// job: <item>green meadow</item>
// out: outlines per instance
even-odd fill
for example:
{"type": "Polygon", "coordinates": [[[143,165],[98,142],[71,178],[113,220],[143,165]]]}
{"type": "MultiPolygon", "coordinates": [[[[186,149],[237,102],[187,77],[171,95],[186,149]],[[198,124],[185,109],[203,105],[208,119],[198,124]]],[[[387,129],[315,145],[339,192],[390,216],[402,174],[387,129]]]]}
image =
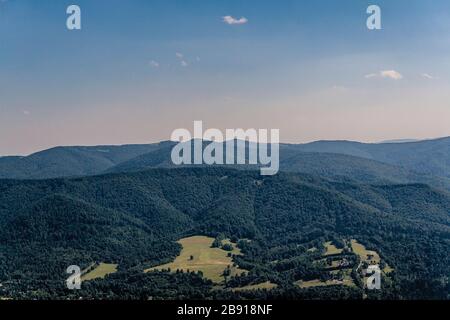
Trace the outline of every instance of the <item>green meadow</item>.
{"type": "Polygon", "coordinates": [[[220,248],[211,248],[214,238],[203,236],[191,236],[193,237],[183,238],[177,242],[182,246],[181,254],[172,262],[144,270],[147,272],[158,270],[169,270],[175,272],[176,270],[191,271],[201,271],[204,277],[211,280],[215,283],[222,283],[224,279],[223,273],[229,266],[231,271],[230,275],[236,275],[246,271],[236,266],[233,266],[232,257],[228,257],[228,253],[235,254],[240,254],[240,250],[228,240],[221,241],[225,244],[226,243],[233,245],[233,251],[226,251],[220,248]]]}
{"type": "Polygon", "coordinates": [[[90,271],[82,275],[81,279],[83,280],[81,281],[87,281],[97,279],[101,279],[105,278],[108,274],[111,274],[117,272],[117,269],[118,265],[116,264],[100,263],[90,271]]]}

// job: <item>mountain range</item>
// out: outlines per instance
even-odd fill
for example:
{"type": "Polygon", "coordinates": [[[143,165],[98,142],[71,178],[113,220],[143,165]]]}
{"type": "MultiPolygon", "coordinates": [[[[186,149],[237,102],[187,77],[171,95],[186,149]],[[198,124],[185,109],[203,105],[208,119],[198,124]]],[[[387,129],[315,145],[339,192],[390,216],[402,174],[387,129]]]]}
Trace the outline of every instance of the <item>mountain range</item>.
{"type": "MultiPolygon", "coordinates": [[[[412,183],[416,182],[429,184],[436,187],[450,190],[450,138],[410,142],[370,144],[346,141],[320,141],[304,144],[280,144],[280,169],[286,171],[313,174],[335,179],[347,178],[364,183],[412,183]]],[[[42,179],[64,177],[71,177],[133,171],[159,167],[173,167],[170,157],[170,152],[175,143],[168,141],[158,143],[142,145],[76,147],[58,147],[46,150],[24,157],[0,157],[0,178],[11,179],[42,179]]],[[[249,147],[248,143],[246,153],[249,147]]]]}
{"type": "MultiPolygon", "coordinates": [[[[257,166],[208,166],[204,165],[175,167],[169,158],[175,143],[169,141],[145,145],[78,147],[57,147],[24,157],[0,157],[0,296],[29,299],[78,299],[81,293],[68,292],[65,287],[66,267],[75,264],[85,269],[102,262],[118,265],[118,273],[85,284],[82,294],[85,299],[108,298],[150,299],[210,298],[253,299],[276,298],[343,299],[368,297],[378,299],[449,299],[450,257],[450,138],[413,142],[372,144],[342,141],[321,141],[305,144],[280,144],[280,172],[273,176],[261,176],[257,166]],[[244,255],[232,257],[234,263],[248,272],[233,277],[219,287],[195,272],[153,272],[146,274],[143,270],[173,261],[180,253],[181,247],[176,241],[191,234],[233,239],[244,255]],[[392,271],[384,276],[384,289],[379,293],[367,292],[360,280],[358,261],[350,271],[354,286],[328,286],[307,289],[298,287],[298,281],[329,281],[330,274],[317,266],[322,261],[326,242],[343,247],[352,239],[377,252],[392,271]],[[234,291],[234,286],[269,282],[277,287],[269,291],[234,291]]],[[[246,142],[246,152],[256,145],[246,142]]]]}

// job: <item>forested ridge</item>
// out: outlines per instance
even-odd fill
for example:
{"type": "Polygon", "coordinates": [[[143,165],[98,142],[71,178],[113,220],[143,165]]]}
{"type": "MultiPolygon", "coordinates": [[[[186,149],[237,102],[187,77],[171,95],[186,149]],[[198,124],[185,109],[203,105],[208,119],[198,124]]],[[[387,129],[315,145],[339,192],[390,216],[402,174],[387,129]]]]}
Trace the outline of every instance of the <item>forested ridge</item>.
{"type": "MultiPolygon", "coordinates": [[[[393,184],[406,183],[425,183],[441,189],[450,190],[450,138],[401,143],[363,143],[348,141],[319,141],[303,144],[280,144],[280,170],[311,174],[333,179],[350,179],[363,183],[393,184]]],[[[170,154],[175,142],[163,141],[164,142],[142,145],[102,146],[82,147],[84,146],[58,147],[41,151],[28,156],[0,157],[0,178],[21,179],[44,179],[62,177],[70,177],[145,170],[151,168],[172,166],[170,154]]],[[[249,145],[247,141],[245,151],[248,151],[249,145]]],[[[204,146],[210,143],[204,140],[204,146]]],[[[255,148],[256,144],[251,144],[251,148],[255,148]]]]}
{"type": "Polygon", "coordinates": [[[338,286],[304,289],[295,286],[294,281],[313,279],[321,276],[313,262],[323,253],[323,243],[328,240],[338,244],[344,239],[357,239],[370,249],[376,250],[393,269],[383,290],[368,298],[430,298],[447,299],[449,290],[450,262],[450,194],[424,184],[370,185],[346,181],[332,181],[304,174],[284,173],[264,178],[256,172],[218,168],[151,169],[146,171],[67,179],[33,180],[0,180],[0,296],[19,298],[58,298],[82,296],[86,298],[269,298],[362,298],[362,288],[338,286]],[[156,272],[144,274],[143,269],[172,261],[181,250],[176,240],[194,234],[232,237],[244,254],[234,257],[234,262],[249,272],[244,275],[230,279],[228,286],[235,287],[269,280],[277,285],[277,289],[253,291],[212,290],[213,284],[199,274],[156,272]],[[103,279],[84,283],[80,293],[65,289],[66,267],[74,264],[83,267],[99,261],[119,264],[119,271],[103,279]]]}

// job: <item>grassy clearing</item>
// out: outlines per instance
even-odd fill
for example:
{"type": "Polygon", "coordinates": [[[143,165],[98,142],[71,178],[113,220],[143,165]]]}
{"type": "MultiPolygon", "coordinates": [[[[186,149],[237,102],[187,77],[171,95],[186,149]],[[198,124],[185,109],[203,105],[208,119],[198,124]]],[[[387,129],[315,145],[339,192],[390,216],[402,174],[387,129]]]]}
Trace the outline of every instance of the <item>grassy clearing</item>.
{"type": "Polygon", "coordinates": [[[359,255],[359,256],[363,262],[364,261],[370,264],[379,264],[381,259],[380,258],[379,254],[375,251],[369,250],[366,249],[364,245],[360,244],[357,240],[353,239],[352,238],[351,243],[352,249],[355,254],[359,255]]]}
{"type": "Polygon", "coordinates": [[[268,281],[267,282],[251,285],[246,286],[237,288],[232,288],[232,291],[245,291],[261,289],[265,289],[269,290],[277,287],[277,285],[268,281]]]}
{"type": "Polygon", "coordinates": [[[331,241],[327,241],[329,242],[325,242],[324,245],[326,249],[325,256],[327,255],[331,255],[338,254],[342,253],[343,250],[342,249],[338,249],[335,245],[333,245],[331,241]]]}
{"type": "MultiPolygon", "coordinates": [[[[355,266],[347,261],[346,260],[345,256],[340,256],[344,249],[339,249],[330,241],[326,242],[323,244],[326,250],[324,254],[320,259],[316,260],[316,266],[325,270],[334,279],[323,281],[316,279],[305,281],[299,280],[294,283],[301,288],[305,288],[336,285],[343,285],[355,287],[356,285],[352,278],[352,268],[356,267],[360,272],[361,279],[365,284],[367,279],[364,272],[361,268],[364,262],[369,265],[379,265],[381,261],[380,255],[375,251],[371,250],[367,250],[365,246],[361,244],[355,239],[351,239],[350,243],[346,240],[346,249],[350,246],[354,254],[360,257],[361,263],[357,266],[355,266]],[[333,255],[330,266],[327,262],[327,259],[330,259],[329,255],[333,255]],[[330,269],[337,269],[335,270],[328,270],[330,269]]],[[[388,273],[394,270],[386,264],[383,270],[384,273],[388,273]]]]}
{"type": "Polygon", "coordinates": [[[353,287],[357,287],[353,280],[351,276],[352,268],[346,268],[348,269],[335,270],[328,272],[335,278],[331,280],[323,281],[317,279],[306,281],[300,280],[293,283],[301,288],[319,287],[322,286],[343,285],[353,287]]]}
{"type": "Polygon", "coordinates": [[[103,279],[106,275],[111,274],[117,272],[117,270],[118,264],[113,264],[101,263],[91,271],[87,272],[86,274],[82,275],[81,280],[84,281],[88,281],[90,280],[102,278],[103,279]]]}
{"type": "Polygon", "coordinates": [[[223,272],[230,265],[231,275],[241,274],[244,270],[233,266],[232,258],[228,256],[228,253],[235,254],[240,254],[240,250],[228,240],[221,241],[224,243],[222,244],[229,243],[233,245],[233,251],[226,251],[219,248],[211,248],[214,238],[203,236],[194,236],[192,237],[184,238],[178,241],[182,246],[182,250],[179,256],[173,262],[148,269],[143,272],[148,272],[158,270],[165,270],[170,269],[173,273],[177,270],[190,271],[201,271],[204,277],[209,279],[216,283],[220,283],[224,281],[223,272]]]}
{"type": "Polygon", "coordinates": [[[322,281],[318,279],[317,279],[306,281],[299,280],[294,283],[301,288],[319,287],[322,286],[341,285],[352,286],[356,286],[351,278],[346,276],[343,280],[334,280],[322,281]]]}
{"type": "MultiPolygon", "coordinates": [[[[360,244],[357,240],[353,239],[352,238],[351,243],[353,252],[358,255],[361,259],[361,261],[363,261],[370,265],[373,265],[380,264],[381,260],[380,256],[379,255],[376,251],[368,250],[366,249],[364,245],[360,244]]],[[[388,265],[386,263],[385,266],[382,271],[386,274],[387,274],[395,270],[388,265]]],[[[364,278],[364,284],[366,279],[367,278],[364,278]]]]}

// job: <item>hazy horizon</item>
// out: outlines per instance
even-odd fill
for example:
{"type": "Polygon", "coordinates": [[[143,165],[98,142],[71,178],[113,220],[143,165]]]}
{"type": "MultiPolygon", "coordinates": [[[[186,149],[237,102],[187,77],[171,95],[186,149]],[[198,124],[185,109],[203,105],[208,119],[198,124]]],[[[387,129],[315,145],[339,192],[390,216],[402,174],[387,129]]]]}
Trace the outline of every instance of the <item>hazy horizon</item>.
{"type": "Polygon", "coordinates": [[[327,0],[311,1],[195,1],[167,0],[102,1],[0,0],[0,156],[25,155],[57,146],[79,146],[142,144],[169,140],[172,131],[178,128],[192,129],[194,120],[202,120],[206,128],[245,128],[280,129],[280,141],[287,143],[302,143],[320,140],[344,140],[374,143],[388,140],[409,139],[423,140],[450,136],[450,55],[450,2],[444,0],[428,1],[417,0],[379,1],[351,0],[343,2],[327,0]],[[367,6],[375,3],[382,8],[382,30],[369,31],[366,26],[367,6]],[[70,31],[66,29],[66,8],[73,3],[81,7],[82,30],[70,31]]]}
{"type": "MultiPolygon", "coordinates": [[[[419,142],[434,140],[438,140],[443,139],[450,138],[450,136],[444,136],[440,137],[435,137],[420,139],[396,139],[370,142],[366,141],[348,140],[338,140],[332,139],[314,140],[302,142],[294,142],[280,141],[279,144],[305,144],[323,141],[334,142],[338,141],[343,142],[351,142],[369,144],[389,144],[394,143],[399,144],[419,142]]],[[[138,143],[133,143],[113,144],[115,143],[107,144],[94,144],[72,145],[59,145],[51,146],[47,148],[36,150],[30,153],[26,154],[12,154],[6,155],[0,154],[0,157],[21,156],[25,157],[39,152],[59,147],[97,147],[114,146],[139,145],[154,144],[171,141],[172,142],[177,142],[169,139],[165,139],[167,140],[162,140],[146,142],[138,143]]],[[[202,139],[205,141],[210,141],[206,140],[202,139]]]]}

